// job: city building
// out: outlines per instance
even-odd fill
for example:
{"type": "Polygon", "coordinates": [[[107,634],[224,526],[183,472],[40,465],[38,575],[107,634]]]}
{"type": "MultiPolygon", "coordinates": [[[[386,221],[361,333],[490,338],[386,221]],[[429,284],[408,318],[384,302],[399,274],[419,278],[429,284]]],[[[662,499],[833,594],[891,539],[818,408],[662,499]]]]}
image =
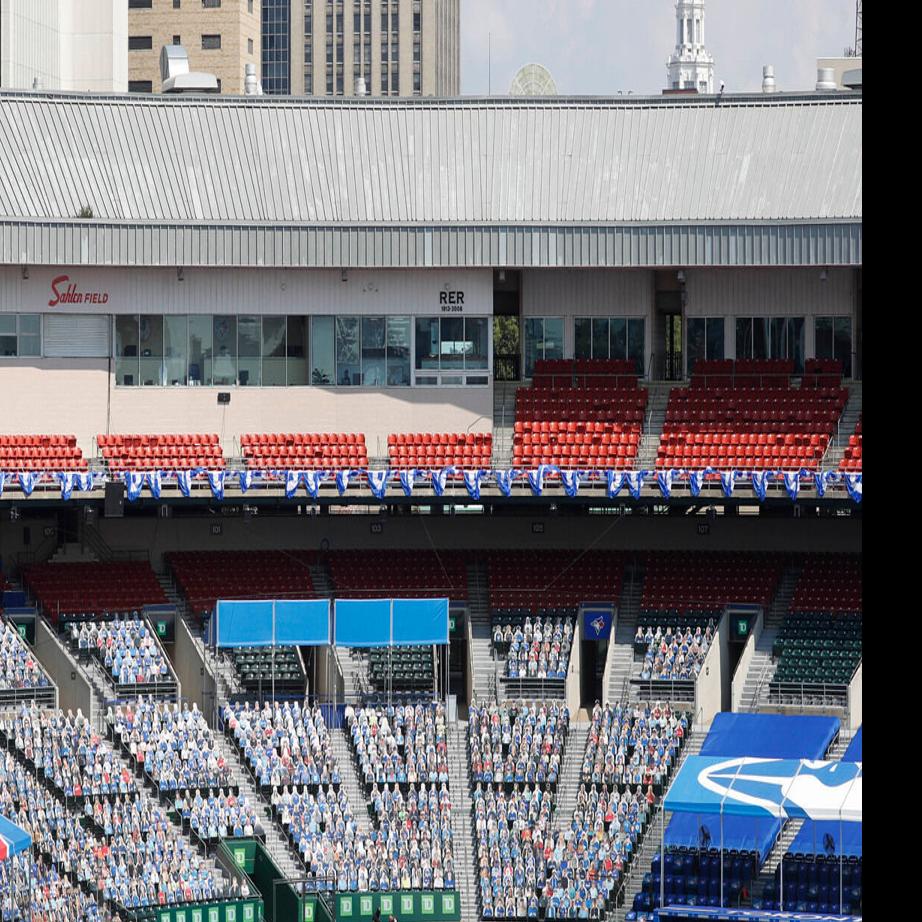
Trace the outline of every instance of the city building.
{"type": "Polygon", "coordinates": [[[127,59],[125,53],[128,31],[128,14],[125,4],[104,0],[83,0],[78,5],[69,0],[0,0],[0,89],[33,89],[78,91],[125,92],[128,82],[127,59]]]}
{"type": "Polygon", "coordinates": [[[128,89],[133,92],[160,92],[161,80],[159,65],[161,47],[170,44],[182,45],[187,51],[191,71],[215,74],[221,93],[243,94],[246,64],[254,64],[259,79],[260,48],[261,0],[128,0],[128,89]]]}
{"type": "Polygon", "coordinates": [[[704,0],[677,0],[676,5],[676,46],[667,63],[667,90],[694,90],[700,93],[714,93],[714,63],[712,55],[706,50],[704,29],[705,7],[704,0]]]}
{"type": "Polygon", "coordinates": [[[318,96],[351,96],[357,92],[373,96],[454,96],[460,93],[460,0],[275,0],[263,0],[262,21],[262,58],[263,88],[266,93],[318,96]]]}

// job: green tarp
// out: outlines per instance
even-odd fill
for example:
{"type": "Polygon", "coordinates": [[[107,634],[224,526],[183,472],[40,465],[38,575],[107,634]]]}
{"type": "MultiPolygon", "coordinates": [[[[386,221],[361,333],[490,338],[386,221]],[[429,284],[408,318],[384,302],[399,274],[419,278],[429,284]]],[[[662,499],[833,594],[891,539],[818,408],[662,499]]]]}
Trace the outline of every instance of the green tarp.
{"type": "MultiPolygon", "coordinates": [[[[380,907],[382,919],[386,920],[392,914],[402,922],[455,922],[461,918],[459,894],[455,891],[402,891],[394,893],[341,893],[336,896],[337,922],[348,922],[352,920],[363,920],[372,918],[376,909],[380,907]]],[[[315,922],[302,919],[301,922],[315,922]]]]}

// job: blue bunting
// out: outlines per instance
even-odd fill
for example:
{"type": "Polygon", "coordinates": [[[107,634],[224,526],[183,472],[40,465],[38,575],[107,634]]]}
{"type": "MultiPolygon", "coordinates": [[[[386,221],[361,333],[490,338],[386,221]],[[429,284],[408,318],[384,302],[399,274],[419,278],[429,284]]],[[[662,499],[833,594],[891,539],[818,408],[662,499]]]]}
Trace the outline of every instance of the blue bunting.
{"type": "Polygon", "coordinates": [[[657,481],[663,496],[666,498],[671,498],[672,481],[676,473],[680,473],[673,469],[657,472],[657,481]]]}
{"type": "Polygon", "coordinates": [[[482,470],[463,470],[463,474],[464,482],[470,496],[475,499],[479,500],[480,496],[481,482],[486,472],[482,470]]]}
{"type": "Polygon", "coordinates": [[[495,470],[492,472],[498,488],[503,495],[507,497],[511,496],[511,485],[513,480],[520,476],[521,472],[515,469],[510,469],[506,470],[495,470]]]}
{"type": "Polygon", "coordinates": [[[286,494],[286,498],[290,499],[294,497],[301,483],[303,476],[303,472],[291,470],[285,472],[286,487],[285,485],[286,494]]]}
{"type": "Polygon", "coordinates": [[[143,472],[126,472],[124,475],[124,481],[126,485],[126,494],[129,501],[132,502],[136,501],[140,495],[145,479],[143,472]]]}
{"type": "Polygon", "coordinates": [[[161,494],[162,476],[162,471],[151,471],[146,474],[146,482],[149,487],[154,498],[159,499],[161,494]]]}
{"type": "Polygon", "coordinates": [[[533,493],[537,496],[541,496],[543,492],[544,480],[546,472],[555,472],[560,469],[554,465],[546,465],[542,464],[534,471],[527,471],[527,477],[533,493]]]}
{"type": "Polygon", "coordinates": [[[335,476],[335,480],[338,493],[341,497],[345,493],[352,478],[356,476],[359,472],[350,468],[336,471],[335,476]]]}
{"type": "Polygon", "coordinates": [[[791,500],[796,501],[799,492],[800,484],[800,472],[782,472],[785,488],[791,500]]]}
{"type": "Polygon", "coordinates": [[[626,478],[630,494],[635,499],[639,498],[647,472],[643,471],[632,471],[626,473],[626,478]]]}
{"type": "Polygon", "coordinates": [[[386,469],[376,471],[368,470],[367,475],[369,486],[374,496],[379,500],[385,497],[390,471],[386,469]]]}
{"type": "Polygon", "coordinates": [[[760,502],[764,501],[766,497],[767,487],[768,482],[771,472],[765,471],[752,471],[750,475],[752,483],[753,490],[760,502]]]}
{"type": "Polygon", "coordinates": [[[2,497],[3,493],[4,486],[6,482],[8,475],[4,472],[0,471],[0,497],[2,497]]]}
{"type": "Polygon", "coordinates": [[[734,470],[729,471],[721,471],[720,474],[721,484],[724,495],[728,498],[732,496],[734,488],[735,480],[739,477],[739,473],[734,470]]]}
{"type": "Polygon", "coordinates": [[[825,496],[827,484],[837,482],[841,479],[837,471],[819,471],[814,474],[814,482],[817,496],[821,498],[825,496]]]}
{"type": "Polygon", "coordinates": [[[56,479],[61,483],[61,493],[62,499],[66,501],[70,500],[74,484],[74,473],[62,473],[64,472],[55,474],[56,479]]]}
{"type": "Polygon", "coordinates": [[[412,496],[416,476],[421,472],[414,468],[413,469],[403,470],[399,471],[399,480],[404,493],[408,497],[412,496]]]}
{"type": "Polygon", "coordinates": [[[703,469],[688,472],[690,490],[692,497],[699,497],[703,484],[706,475],[713,472],[713,468],[707,467],[703,469]]]}
{"type": "Polygon", "coordinates": [[[223,499],[226,475],[225,470],[219,470],[215,471],[207,471],[207,476],[213,496],[217,499],[223,499]]]}
{"type": "Polygon", "coordinates": [[[626,475],[622,472],[618,472],[611,470],[606,470],[607,494],[608,498],[613,499],[619,494],[624,485],[626,475]]]}
{"type": "Polygon", "coordinates": [[[246,493],[251,486],[258,472],[248,469],[240,471],[238,476],[241,492],[246,493]]]}
{"type": "Polygon", "coordinates": [[[74,483],[77,491],[88,492],[93,490],[98,478],[91,472],[79,472],[74,474],[74,483]]]}
{"type": "Polygon", "coordinates": [[[432,487],[437,496],[442,496],[446,486],[448,475],[455,473],[455,469],[452,465],[438,470],[430,470],[430,475],[432,487]]]}
{"type": "Polygon", "coordinates": [[[862,500],[862,473],[851,474],[846,472],[844,479],[847,491],[855,503],[860,503],[862,500]]]}
{"type": "Polygon", "coordinates": [[[313,470],[309,470],[302,473],[302,479],[305,485],[307,492],[312,499],[317,499],[321,482],[327,478],[327,474],[325,471],[313,470]]]}
{"type": "Polygon", "coordinates": [[[561,469],[560,473],[566,495],[569,497],[573,497],[577,496],[581,480],[586,474],[586,472],[577,470],[565,470],[561,469]]]}
{"type": "Polygon", "coordinates": [[[175,475],[178,487],[182,495],[188,498],[191,494],[191,484],[194,471],[188,470],[175,471],[175,475]]]}

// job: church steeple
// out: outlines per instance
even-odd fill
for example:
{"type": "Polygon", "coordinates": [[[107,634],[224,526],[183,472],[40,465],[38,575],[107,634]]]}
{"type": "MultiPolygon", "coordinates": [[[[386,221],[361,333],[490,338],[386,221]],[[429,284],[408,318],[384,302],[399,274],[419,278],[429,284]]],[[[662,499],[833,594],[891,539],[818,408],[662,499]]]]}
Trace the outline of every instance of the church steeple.
{"type": "Polygon", "coordinates": [[[700,93],[713,93],[713,77],[714,63],[712,57],[705,47],[704,26],[705,5],[704,0],[676,0],[676,47],[667,64],[667,89],[696,89],[700,93]]]}

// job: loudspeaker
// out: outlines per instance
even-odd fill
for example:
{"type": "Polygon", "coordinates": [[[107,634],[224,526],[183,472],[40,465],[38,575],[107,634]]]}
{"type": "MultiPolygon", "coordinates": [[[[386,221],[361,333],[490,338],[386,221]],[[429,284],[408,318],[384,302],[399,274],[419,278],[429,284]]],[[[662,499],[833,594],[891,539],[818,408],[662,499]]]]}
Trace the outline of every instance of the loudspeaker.
{"type": "Polygon", "coordinates": [[[229,392],[218,392],[217,397],[217,402],[220,406],[220,404],[225,404],[225,405],[230,403],[231,396],[229,392]]]}
{"type": "Polygon", "coordinates": [[[105,486],[104,513],[104,517],[124,517],[124,507],[126,488],[125,484],[121,482],[107,482],[105,486]]]}

